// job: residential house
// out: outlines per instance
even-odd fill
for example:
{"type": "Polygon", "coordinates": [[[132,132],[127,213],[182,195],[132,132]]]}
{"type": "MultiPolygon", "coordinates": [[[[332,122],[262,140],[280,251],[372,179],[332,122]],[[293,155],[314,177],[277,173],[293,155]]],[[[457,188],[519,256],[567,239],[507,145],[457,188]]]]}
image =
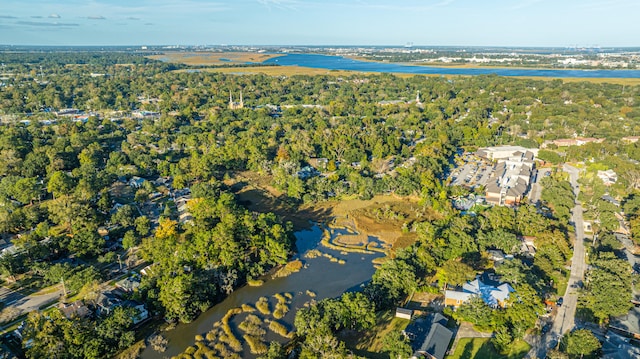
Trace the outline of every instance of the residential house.
{"type": "Polygon", "coordinates": [[[327,158],[310,158],[308,162],[309,162],[309,165],[319,170],[326,170],[328,163],[329,162],[327,158]]]}
{"type": "Polygon", "coordinates": [[[111,313],[116,307],[121,305],[122,300],[112,292],[101,292],[98,296],[95,302],[96,309],[99,315],[107,315],[111,313]]]}
{"type": "Polygon", "coordinates": [[[137,176],[133,176],[129,181],[128,184],[132,187],[137,189],[142,187],[144,185],[145,179],[141,178],[137,176]]]}
{"type": "Polygon", "coordinates": [[[450,306],[457,307],[464,303],[474,296],[479,296],[489,306],[493,308],[502,307],[506,307],[506,302],[511,293],[515,291],[508,283],[500,283],[494,273],[485,272],[474,280],[470,282],[466,283],[462,286],[462,291],[445,290],[445,305],[450,306]]]}
{"type": "Polygon", "coordinates": [[[491,250],[487,250],[488,257],[496,264],[500,264],[500,263],[504,262],[505,259],[511,259],[514,257],[511,255],[505,255],[505,254],[502,250],[492,249],[491,250]]]}
{"type": "Polygon", "coordinates": [[[609,186],[617,182],[618,177],[616,172],[610,169],[606,171],[600,171],[600,169],[597,173],[597,176],[601,179],[606,186],[609,186]]]}
{"type": "Polygon", "coordinates": [[[604,142],[605,138],[594,138],[574,137],[576,138],[559,139],[547,141],[544,142],[541,147],[544,148],[548,147],[548,145],[553,144],[558,147],[580,146],[584,145],[588,143],[600,143],[604,142]]]}
{"type": "Polygon", "coordinates": [[[121,303],[121,306],[124,307],[134,308],[137,312],[132,319],[133,319],[133,324],[136,325],[146,320],[150,317],[149,313],[144,304],[132,300],[128,300],[121,303]]]}
{"type": "Polygon", "coordinates": [[[519,239],[521,239],[521,248],[520,252],[531,257],[535,256],[536,251],[535,242],[536,237],[532,236],[523,236],[519,239]]]}
{"type": "Polygon", "coordinates": [[[143,119],[147,118],[151,119],[155,119],[159,118],[161,114],[158,112],[147,111],[141,110],[137,110],[132,112],[132,117],[136,118],[137,119],[143,119]]]}
{"type": "Polygon", "coordinates": [[[159,187],[160,186],[166,186],[164,187],[170,188],[172,182],[172,178],[170,177],[158,177],[154,182],[155,185],[159,187]]]}
{"type": "Polygon", "coordinates": [[[57,111],[54,112],[54,114],[58,117],[71,117],[81,113],[82,112],[78,109],[72,108],[67,108],[65,109],[61,109],[57,111]]]}
{"type": "Polygon", "coordinates": [[[60,303],[58,308],[66,318],[70,319],[75,318],[83,318],[87,317],[90,313],[89,309],[80,299],[72,303],[60,303]]]}
{"type": "Polygon", "coordinates": [[[96,307],[98,315],[109,315],[117,307],[133,308],[137,311],[135,315],[132,319],[134,325],[144,321],[150,317],[150,314],[144,305],[136,301],[130,300],[122,300],[112,292],[104,292],[99,294],[96,300],[96,307]]]}
{"type": "Polygon", "coordinates": [[[130,293],[138,289],[141,283],[138,275],[133,275],[115,283],[116,288],[117,288],[125,292],[130,293]]]}
{"type": "Polygon", "coordinates": [[[318,176],[320,173],[314,168],[310,166],[306,166],[301,169],[301,170],[297,172],[297,175],[300,179],[305,180],[312,177],[318,176]]]}
{"type": "Polygon", "coordinates": [[[414,353],[411,359],[424,357],[432,359],[444,359],[454,334],[450,329],[446,327],[448,319],[439,313],[433,313],[425,318],[419,318],[409,324],[403,332],[409,339],[414,353]]]}
{"type": "Polygon", "coordinates": [[[601,199],[614,205],[618,207],[620,206],[620,201],[616,200],[615,198],[608,194],[606,194],[602,196],[601,199]]]}
{"type": "Polygon", "coordinates": [[[145,267],[140,271],[141,275],[146,276],[150,276],[154,274],[155,273],[154,269],[154,265],[153,264],[145,267]]]}
{"type": "Polygon", "coordinates": [[[191,194],[183,194],[182,196],[176,197],[174,201],[176,205],[178,211],[179,221],[181,223],[193,223],[193,217],[190,213],[188,203],[191,199],[191,194]]]}

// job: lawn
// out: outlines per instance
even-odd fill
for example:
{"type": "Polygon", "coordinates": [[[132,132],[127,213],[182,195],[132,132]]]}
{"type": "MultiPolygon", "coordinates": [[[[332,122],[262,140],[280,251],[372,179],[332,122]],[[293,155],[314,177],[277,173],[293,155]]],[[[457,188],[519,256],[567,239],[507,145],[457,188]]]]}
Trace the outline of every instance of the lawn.
{"type": "Polygon", "coordinates": [[[373,359],[384,359],[388,358],[388,354],[382,352],[382,339],[392,331],[402,331],[409,324],[409,320],[395,317],[395,311],[389,310],[376,313],[376,323],[375,327],[363,333],[359,333],[353,332],[340,338],[345,341],[346,346],[354,352],[354,354],[373,359]]]}
{"type": "Polygon", "coordinates": [[[449,359],[519,359],[524,358],[531,347],[526,342],[519,340],[512,344],[510,352],[506,354],[499,354],[491,343],[489,338],[461,338],[458,343],[455,352],[446,358],[449,359]]]}

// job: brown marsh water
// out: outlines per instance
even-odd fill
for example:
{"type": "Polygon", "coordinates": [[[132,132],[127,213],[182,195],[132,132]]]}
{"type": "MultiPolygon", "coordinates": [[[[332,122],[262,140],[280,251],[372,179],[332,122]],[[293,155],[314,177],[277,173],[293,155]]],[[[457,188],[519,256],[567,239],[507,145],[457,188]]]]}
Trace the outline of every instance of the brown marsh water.
{"type": "MultiPolygon", "coordinates": [[[[321,246],[322,229],[315,225],[311,230],[296,232],[298,254],[295,257],[303,261],[305,267],[298,272],[284,278],[266,279],[264,285],[257,287],[245,286],[236,290],[224,300],[203,313],[194,322],[187,324],[180,324],[174,329],[161,334],[168,339],[168,347],[164,353],[159,353],[148,347],[142,354],[142,358],[148,359],[155,358],[168,358],[180,354],[189,346],[194,345],[196,334],[204,335],[213,328],[213,324],[221,319],[228,310],[247,304],[254,306],[260,297],[268,297],[272,311],[277,301],[273,296],[277,293],[292,293],[293,297],[290,307],[290,311],[279,321],[287,326],[289,330],[293,330],[293,322],[296,311],[312,298],[306,293],[311,290],[316,296],[312,299],[320,300],[324,298],[336,297],[346,291],[358,289],[360,285],[368,281],[375,271],[372,260],[383,255],[379,253],[373,254],[347,253],[329,249],[321,246]],[[340,264],[322,256],[315,258],[305,258],[305,254],[312,249],[317,249],[334,257],[345,260],[345,264],[340,264]]],[[[247,314],[240,314],[233,317],[230,324],[237,337],[242,340],[241,332],[238,328],[238,324],[246,318],[247,314]]],[[[269,331],[265,337],[266,342],[276,340],[283,342],[287,340],[269,331]]],[[[243,343],[244,350],[240,355],[244,358],[251,358],[256,357],[250,353],[247,344],[243,343]]]]}

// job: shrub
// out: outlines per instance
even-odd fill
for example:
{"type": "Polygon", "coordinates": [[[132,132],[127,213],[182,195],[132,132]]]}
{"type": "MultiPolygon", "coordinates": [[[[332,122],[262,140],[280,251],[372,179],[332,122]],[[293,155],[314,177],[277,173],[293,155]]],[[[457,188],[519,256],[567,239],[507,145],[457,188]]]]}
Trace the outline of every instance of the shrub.
{"type": "Polygon", "coordinates": [[[264,315],[269,315],[270,313],[268,298],[265,297],[261,297],[256,304],[256,308],[264,315]]]}
{"type": "Polygon", "coordinates": [[[252,354],[263,354],[267,352],[268,348],[261,338],[260,338],[245,334],[243,337],[245,341],[249,344],[250,350],[252,354]]]}

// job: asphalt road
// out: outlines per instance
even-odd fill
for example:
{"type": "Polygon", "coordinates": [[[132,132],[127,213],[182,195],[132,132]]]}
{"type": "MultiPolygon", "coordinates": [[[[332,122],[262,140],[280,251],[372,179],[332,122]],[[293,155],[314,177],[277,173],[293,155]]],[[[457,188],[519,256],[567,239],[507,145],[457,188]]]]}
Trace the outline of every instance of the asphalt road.
{"type": "Polygon", "coordinates": [[[6,307],[13,307],[19,309],[23,313],[27,313],[34,310],[38,310],[40,306],[41,306],[59,298],[63,292],[60,289],[44,294],[37,293],[26,296],[5,287],[0,287],[0,297],[6,307]]]}
{"type": "MultiPolygon", "coordinates": [[[[571,331],[575,325],[575,318],[578,296],[578,290],[584,278],[584,272],[586,267],[585,258],[583,217],[582,215],[583,211],[581,206],[577,200],[572,212],[572,218],[575,228],[575,241],[573,251],[573,256],[571,262],[571,272],[566,291],[563,297],[563,304],[559,307],[551,329],[546,335],[538,338],[531,338],[532,349],[527,356],[531,358],[545,358],[547,350],[555,347],[560,340],[562,336],[571,331]]],[[[570,175],[570,182],[573,188],[576,199],[579,193],[578,180],[579,170],[566,164],[562,169],[570,175]]]]}

